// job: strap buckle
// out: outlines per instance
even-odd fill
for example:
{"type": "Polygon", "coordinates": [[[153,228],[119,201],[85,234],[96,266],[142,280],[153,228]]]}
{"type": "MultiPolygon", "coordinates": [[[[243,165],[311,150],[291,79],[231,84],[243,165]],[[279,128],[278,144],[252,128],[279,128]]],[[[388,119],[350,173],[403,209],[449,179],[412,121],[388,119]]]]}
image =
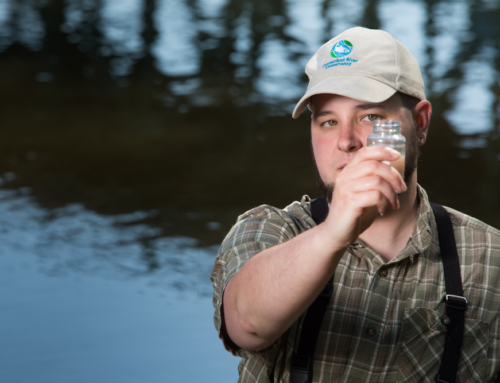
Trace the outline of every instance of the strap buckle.
{"type": "Polygon", "coordinates": [[[468,307],[468,300],[464,297],[450,294],[446,294],[446,307],[462,311],[466,311],[468,307]]]}
{"type": "Polygon", "coordinates": [[[312,370],[313,363],[313,359],[304,355],[296,354],[292,356],[292,367],[302,370],[312,370]]]}
{"type": "Polygon", "coordinates": [[[292,361],[290,375],[290,383],[312,383],[313,367],[313,358],[302,355],[297,354],[292,356],[292,361]]]}

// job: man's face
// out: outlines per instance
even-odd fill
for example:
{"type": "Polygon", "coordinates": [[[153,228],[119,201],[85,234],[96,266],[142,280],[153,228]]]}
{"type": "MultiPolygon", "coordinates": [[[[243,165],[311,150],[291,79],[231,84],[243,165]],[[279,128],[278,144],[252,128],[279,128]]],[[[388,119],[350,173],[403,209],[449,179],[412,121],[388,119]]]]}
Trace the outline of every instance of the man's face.
{"type": "Polygon", "coordinates": [[[407,184],[415,171],[418,154],[418,147],[414,122],[409,112],[401,103],[400,97],[396,94],[389,99],[381,103],[368,103],[337,95],[323,94],[314,96],[311,101],[313,111],[311,125],[311,137],[314,156],[320,180],[320,188],[330,197],[337,176],[352,159],[358,150],[365,146],[369,135],[373,132],[373,120],[397,120],[402,122],[402,133],[406,138],[407,142],[406,155],[405,180],[407,184]]]}

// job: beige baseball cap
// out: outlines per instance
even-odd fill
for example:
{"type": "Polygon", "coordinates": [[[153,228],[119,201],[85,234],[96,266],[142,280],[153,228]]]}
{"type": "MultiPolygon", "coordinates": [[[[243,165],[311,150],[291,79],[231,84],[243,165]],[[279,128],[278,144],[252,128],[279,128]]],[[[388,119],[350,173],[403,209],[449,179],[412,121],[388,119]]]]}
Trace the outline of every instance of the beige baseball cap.
{"type": "Polygon", "coordinates": [[[327,93],[340,95],[366,102],[381,102],[386,100],[398,91],[422,100],[426,99],[423,80],[418,63],[408,49],[399,41],[383,30],[373,30],[360,27],[356,27],[347,30],[330,40],[319,49],[306,65],[305,71],[309,78],[309,84],[305,95],[300,99],[293,112],[292,117],[296,119],[309,103],[311,95],[327,93]]]}

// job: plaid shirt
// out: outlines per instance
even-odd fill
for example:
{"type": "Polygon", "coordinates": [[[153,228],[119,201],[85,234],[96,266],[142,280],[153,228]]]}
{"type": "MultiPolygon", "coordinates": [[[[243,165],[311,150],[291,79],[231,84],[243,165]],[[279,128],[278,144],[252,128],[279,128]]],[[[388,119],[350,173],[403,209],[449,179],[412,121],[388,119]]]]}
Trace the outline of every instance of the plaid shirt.
{"type": "MultiPolygon", "coordinates": [[[[446,327],[440,320],[445,314],[445,283],[435,220],[425,191],[419,187],[420,204],[413,233],[406,246],[394,259],[387,263],[375,252],[359,240],[347,249],[335,273],[333,294],[328,305],[317,342],[314,359],[314,382],[433,382],[438,372],[443,351],[446,327]]],[[[292,355],[297,346],[304,315],[294,324],[269,348],[260,352],[250,352],[238,348],[227,336],[221,315],[222,293],[228,281],[252,256],[270,247],[288,240],[315,226],[310,214],[310,199],[306,196],[282,210],[269,206],[260,206],[240,216],[222,244],[211,275],[214,288],[215,325],[226,348],[234,354],[243,358],[239,366],[240,382],[288,382],[292,355]]],[[[500,231],[455,210],[447,208],[452,219],[461,269],[464,293],[470,305],[465,314],[465,332],[456,382],[493,382],[500,370],[500,231]]]]}

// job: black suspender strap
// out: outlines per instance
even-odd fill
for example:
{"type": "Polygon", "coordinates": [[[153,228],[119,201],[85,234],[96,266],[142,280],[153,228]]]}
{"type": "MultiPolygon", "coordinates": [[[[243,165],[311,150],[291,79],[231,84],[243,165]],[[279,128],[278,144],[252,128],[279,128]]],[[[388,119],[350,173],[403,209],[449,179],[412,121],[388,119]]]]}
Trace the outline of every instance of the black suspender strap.
{"type": "Polygon", "coordinates": [[[447,325],[445,343],[440,370],[436,378],[436,382],[443,383],[454,383],[456,378],[463,339],[465,310],[467,310],[468,302],[464,296],[460,270],[459,261],[453,229],[450,217],[447,211],[441,205],[430,203],[436,219],[444,272],[446,293],[445,299],[446,307],[446,315],[443,319],[443,323],[447,325]]]}
{"type": "Polygon", "coordinates": [[[318,225],[323,222],[326,218],[328,214],[329,210],[327,199],[323,197],[319,197],[311,201],[311,215],[316,224],[318,225]]]}
{"type": "MultiPolygon", "coordinates": [[[[333,276],[327,284],[321,293],[308,309],[306,316],[303,322],[299,345],[296,354],[292,356],[290,383],[311,383],[313,374],[313,357],[322,321],[329,301],[333,291],[333,276]]],[[[329,207],[326,198],[321,197],[311,201],[311,214],[314,221],[319,224],[325,220],[328,214],[329,207]]]]}
{"type": "MultiPolygon", "coordinates": [[[[446,308],[446,315],[443,319],[443,323],[447,325],[444,350],[439,372],[435,380],[439,383],[454,383],[456,378],[463,339],[465,310],[467,310],[468,302],[464,296],[458,255],[451,220],[447,211],[440,205],[431,203],[436,221],[444,271],[446,294],[445,298],[446,308]]],[[[302,329],[297,352],[292,358],[290,383],[311,383],[313,375],[313,358],[316,344],[326,308],[333,291],[333,276],[318,297],[309,308],[303,323],[302,329]]],[[[326,199],[322,197],[311,201],[311,213],[314,220],[317,224],[323,222],[328,214],[328,204],[326,199]]]]}

